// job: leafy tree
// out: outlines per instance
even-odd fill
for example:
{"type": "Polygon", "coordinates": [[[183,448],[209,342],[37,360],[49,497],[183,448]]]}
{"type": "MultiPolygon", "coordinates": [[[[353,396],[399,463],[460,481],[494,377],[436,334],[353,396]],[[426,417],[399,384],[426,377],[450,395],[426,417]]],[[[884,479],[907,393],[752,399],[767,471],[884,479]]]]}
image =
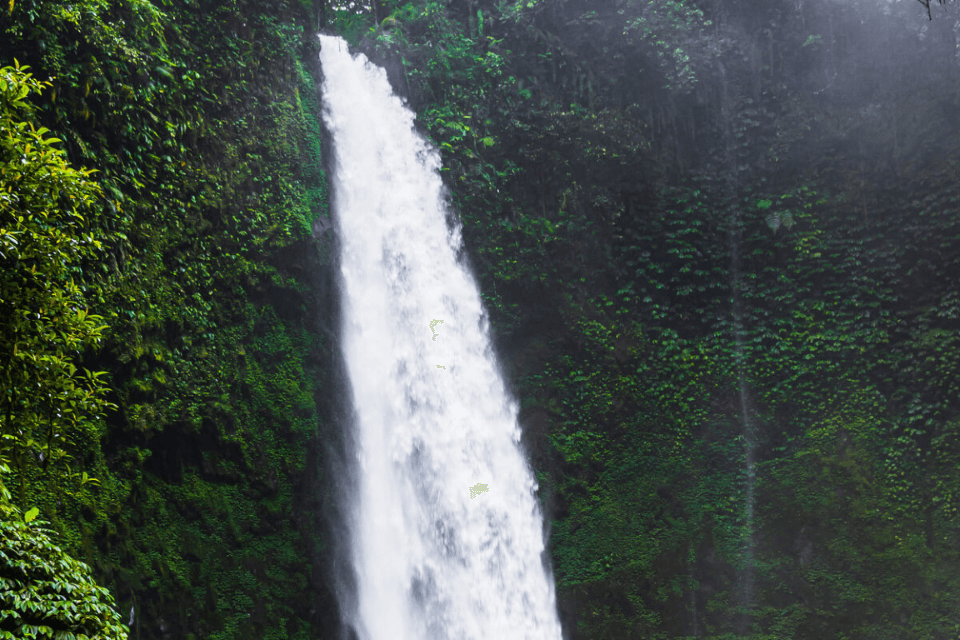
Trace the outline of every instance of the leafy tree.
{"type": "Polygon", "coordinates": [[[93,580],[89,566],[70,557],[54,542],[51,532],[39,525],[36,507],[24,513],[9,503],[10,494],[0,481],[0,640],[34,639],[39,640],[124,640],[128,632],[114,606],[113,596],[93,580]]]}
{"type": "MultiPolygon", "coordinates": [[[[82,265],[98,257],[101,244],[92,234],[93,206],[101,191],[89,178],[91,170],[72,168],[46,127],[37,129],[28,120],[35,112],[27,99],[51,83],[38,81],[22,66],[0,68],[0,355],[0,462],[9,461],[20,482],[21,500],[29,470],[37,468],[49,475],[70,473],[71,450],[98,439],[93,421],[112,406],[105,398],[104,373],[78,369],[77,360],[85,349],[98,347],[105,327],[100,317],[88,313],[86,299],[92,285],[84,280],[82,265]]],[[[91,481],[82,473],[81,482],[91,481]]]]}

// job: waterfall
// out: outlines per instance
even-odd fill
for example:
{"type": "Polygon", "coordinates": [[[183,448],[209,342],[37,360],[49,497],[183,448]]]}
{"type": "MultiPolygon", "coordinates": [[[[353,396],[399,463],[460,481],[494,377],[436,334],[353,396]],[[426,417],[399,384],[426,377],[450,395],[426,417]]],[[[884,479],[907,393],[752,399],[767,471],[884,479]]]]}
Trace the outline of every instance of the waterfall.
{"type": "Polygon", "coordinates": [[[356,594],[341,599],[344,621],[360,640],[561,640],[553,583],[546,561],[542,519],[535,493],[537,486],[521,449],[516,404],[505,385],[491,347],[488,322],[476,284],[462,258],[460,227],[445,205],[439,154],[414,129],[415,116],[392,91],[384,71],[361,55],[351,56],[343,39],[321,35],[323,120],[334,141],[333,208],[340,241],[341,345],[352,398],[356,480],[345,508],[356,594]]]}

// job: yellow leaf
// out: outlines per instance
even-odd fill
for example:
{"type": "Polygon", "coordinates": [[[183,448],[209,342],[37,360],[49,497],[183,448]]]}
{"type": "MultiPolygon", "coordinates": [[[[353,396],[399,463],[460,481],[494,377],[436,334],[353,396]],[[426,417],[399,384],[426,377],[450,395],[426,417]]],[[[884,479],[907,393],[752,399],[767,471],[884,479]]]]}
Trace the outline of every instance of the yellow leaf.
{"type": "Polygon", "coordinates": [[[9,12],[13,13],[12,12],[14,5],[14,0],[10,0],[9,5],[9,12]]]}

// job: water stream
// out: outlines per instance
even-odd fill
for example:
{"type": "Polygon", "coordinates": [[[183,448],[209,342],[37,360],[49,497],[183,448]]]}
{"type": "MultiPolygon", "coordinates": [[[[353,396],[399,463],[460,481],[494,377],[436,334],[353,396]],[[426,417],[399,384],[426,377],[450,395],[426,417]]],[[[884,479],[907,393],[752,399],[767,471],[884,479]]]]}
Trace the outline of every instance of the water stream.
{"type": "Polygon", "coordinates": [[[742,272],[743,216],[739,201],[738,189],[737,162],[731,115],[733,108],[724,66],[719,65],[722,91],[722,107],[727,164],[730,170],[726,177],[730,211],[730,230],[729,234],[731,301],[732,307],[733,356],[737,379],[741,434],[744,459],[744,488],[741,568],[739,572],[739,609],[737,632],[742,636],[748,636],[754,604],[756,533],[756,493],[757,475],[756,470],[757,426],[754,419],[755,412],[750,395],[747,370],[748,354],[746,344],[747,329],[744,296],[746,285],[742,272]]]}
{"type": "Polygon", "coordinates": [[[561,640],[552,576],[546,563],[542,518],[535,495],[537,486],[521,448],[516,403],[506,387],[491,347],[488,321],[476,283],[463,260],[460,227],[445,204],[438,152],[414,130],[414,115],[393,93],[384,72],[361,55],[352,57],[342,39],[322,35],[324,122],[334,141],[333,208],[341,248],[342,350],[352,395],[356,482],[345,507],[355,594],[342,600],[344,622],[360,640],[561,640]]]}

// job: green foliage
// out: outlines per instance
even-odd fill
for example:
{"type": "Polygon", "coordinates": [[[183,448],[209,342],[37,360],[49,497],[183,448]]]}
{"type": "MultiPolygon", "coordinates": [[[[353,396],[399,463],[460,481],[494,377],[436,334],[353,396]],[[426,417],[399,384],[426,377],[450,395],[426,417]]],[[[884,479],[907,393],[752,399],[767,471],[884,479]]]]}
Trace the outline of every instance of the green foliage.
{"type": "Polygon", "coordinates": [[[122,623],[110,592],[97,585],[88,566],[71,558],[54,542],[52,532],[35,520],[36,508],[23,515],[18,508],[0,504],[0,633],[0,638],[12,640],[30,639],[45,640],[122,640],[128,637],[128,629],[122,623]]]}
{"type": "Polygon", "coordinates": [[[705,18],[703,11],[691,3],[672,0],[625,2],[627,8],[620,10],[625,14],[638,16],[626,20],[623,32],[630,44],[636,43],[650,51],[650,58],[655,59],[658,68],[667,81],[666,88],[679,91],[690,91],[697,80],[695,68],[699,62],[691,58],[691,54],[705,56],[704,46],[709,40],[704,37],[704,30],[712,25],[712,21],[705,18]]]}
{"type": "MultiPolygon", "coordinates": [[[[55,486],[37,454],[24,456],[22,469],[13,464],[8,475],[22,487],[23,505],[38,506],[69,551],[86,559],[126,610],[134,609],[134,638],[160,638],[162,627],[181,638],[317,638],[319,621],[330,619],[330,596],[311,578],[321,540],[317,462],[321,368],[328,346],[318,337],[326,306],[310,286],[325,277],[331,243],[313,238],[311,225],[327,212],[315,83],[316,42],[303,27],[313,21],[300,2],[188,4],[83,0],[68,6],[58,2],[18,3],[0,19],[0,59],[27,59],[35,73],[54,76],[35,117],[60,133],[70,157],[98,170],[99,189],[86,180],[94,201],[89,207],[61,208],[62,218],[101,244],[78,245],[85,253],[65,264],[63,282],[74,282],[85,296],[68,303],[101,333],[70,348],[80,388],[85,368],[109,370],[117,412],[78,418],[83,437],[70,449],[72,482],[55,486]]],[[[105,376],[93,375],[101,396],[105,376]]],[[[21,296],[21,281],[10,286],[21,296]]]]}
{"type": "Polygon", "coordinates": [[[934,162],[928,144],[953,157],[960,142],[950,118],[933,107],[953,67],[922,73],[920,47],[902,34],[907,8],[891,8],[889,19],[862,7],[816,4],[815,14],[786,3],[742,6],[626,1],[594,5],[557,0],[552,2],[398,3],[395,30],[370,32],[367,47],[406,66],[399,83],[443,155],[444,169],[507,366],[517,385],[546,511],[552,515],[551,549],[564,624],[574,638],[930,638],[951,636],[957,595],[958,412],[956,336],[960,314],[950,272],[958,263],[957,164],[934,162]],[[895,66],[910,86],[890,82],[882,49],[914,52],[895,66]],[[839,52],[840,33],[867,48],[839,52]]]}
{"type": "Polygon", "coordinates": [[[72,169],[49,131],[19,118],[35,118],[35,110],[27,99],[51,84],[39,82],[22,66],[0,68],[0,275],[0,353],[4,354],[0,368],[0,463],[10,460],[21,480],[19,499],[24,500],[23,487],[29,467],[40,466],[47,475],[71,474],[68,462],[77,450],[97,441],[99,436],[93,422],[114,405],[106,400],[105,372],[94,372],[78,367],[77,359],[85,349],[97,348],[102,342],[105,326],[100,316],[89,313],[89,289],[96,286],[82,268],[101,256],[102,243],[93,233],[97,223],[95,204],[101,189],[88,179],[93,171],[72,169]]]}

